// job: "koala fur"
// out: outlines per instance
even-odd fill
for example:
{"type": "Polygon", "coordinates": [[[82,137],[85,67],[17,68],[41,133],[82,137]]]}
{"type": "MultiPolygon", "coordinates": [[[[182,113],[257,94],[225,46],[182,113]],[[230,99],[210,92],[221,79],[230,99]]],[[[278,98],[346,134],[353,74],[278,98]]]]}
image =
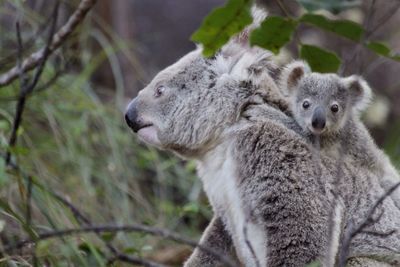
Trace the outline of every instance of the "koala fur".
{"type": "MultiPolygon", "coordinates": [[[[320,148],[322,152],[337,158],[341,157],[345,161],[350,161],[362,168],[367,168],[381,178],[381,184],[386,191],[397,182],[400,182],[400,176],[388,157],[377,145],[360,119],[360,113],[365,110],[371,99],[371,89],[365,80],[358,76],[354,75],[346,78],[342,78],[335,74],[326,74],[312,73],[306,63],[299,61],[295,61],[287,66],[282,72],[281,86],[287,89],[291,99],[291,110],[296,120],[302,128],[304,135],[312,139],[318,138],[320,148]],[[317,108],[321,108],[326,124],[323,128],[322,132],[316,133],[311,121],[317,108]],[[335,113],[329,109],[334,105],[338,108],[335,113]],[[305,108],[301,105],[305,102],[310,106],[305,108]]],[[[395,200],[398,207],[400,207],[400,189],[391,195],[395,200]]]]}
{"type": "MultiPolygon", "coordinates": [[[[337,167],[334,159],[322,154],[320,163],[313,159],[313,151],[304,137],[291,128],[296,122],[284,112],[287,105],[273,78],[274,66],[268,59],[269,52],[247,46],[243,39],[246,34],[242,34],[240,38],[234,38],[213,58],[208,59],[203,57],[200,49],[190,52],[173,65],[160,72],[138,95],[128,106],[125,117],[129,125],[143,141],[160,149],[172,151],[181,157],[196,160],[197,170],[214,212],[214,216],[199,243],[221,253],[229,255],[233,251],[240,263],[246,266],[302,266],[315,260],[323,261],[327,250],[331,247],[328,237],[329,227],[329,212],[333,199],[332,191],[334,187],[337,167]],[[257,105],[251,105],[261,98],[268,103],[257,105]],[[256,71],[249,66],[266,66],[256,71]],[[260,120],[259,114],[271,114],[260,120]],[[259,109],[255,114],[250,113],[253,108],[259,109]],[[262,81],[267,81],[267,85],[261,86],[262,81]],[[322,177],[324,181],[323,188],[320,182],[322,177]]],[[[348,228],[349,222],[360,223],[371,205],[383,192],[375,175],[366,169],[354,168],[352,164],[344,163],[339,186],[344,208],[335,220],[337,225],[335,251],[343,232],[348,228]]],[[[350,248],[350,257],[355,258],[382,257],[391,256],[400,249],[400,232],[384,238],[378,238],[365,233],[361,233],[355,237],[350,248]]],[[[387,199],[381,204],[385,211],[377,223],[370,226],[368,230],[385,232],[400,228],[400,211],[395,208],[392,199],[387,199]]],[[[207,266],[218,266],[219,260],[197,248],[185,264],[192,267],[207,266]]],[[[372,262],[366,261],[365,266],[377,266],[372,262]]]]}

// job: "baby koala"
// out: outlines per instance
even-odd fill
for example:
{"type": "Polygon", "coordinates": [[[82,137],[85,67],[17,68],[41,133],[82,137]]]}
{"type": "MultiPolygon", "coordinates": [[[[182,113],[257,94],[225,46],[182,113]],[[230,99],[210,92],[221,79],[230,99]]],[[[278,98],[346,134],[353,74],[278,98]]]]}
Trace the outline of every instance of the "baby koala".
{"type": "MultiPolygon", "coordinates": [[[[321,153],[345,160],[349,160],[363,168],[368,168],[382,178],[382,185],[386,190],[400,180],[400,176],[388,157],[383,151],[378,148],[365,126],[360,120],[360,113],[366,109],[371,99],[371,89],[363,78],[355,75],[343,78],[335,74],[328,74],[312,73],[307,64],[299,60],[287,65],[282,72],[280,83],[282,90],[286,90],[290,100],[290,109],[296,121],[302,129],[302,134],[314,143],[319,143],[321,153]]],[[[396,203],[400,204],[400,197],[396,203]]]]}
{"type": "Polygon", "coordinates": [[[367,83],[360,77],[356,76],[351,76],[346,78],[342,78],[335,74],[328,74],[312,73],[307,64],[301,61],[296,61],[286,66],[287,67],[282,71],[280,84],[283,89],[286,89],[290,102],[290,108],[294,117],[303,130],[304,134],[310,137],[318,137],[325,148],[339,145],[341,141],[345,142],[349,139],[343,135],[352,132],[357,126],[360,112],[364,111],[371,99],[371,90],[367,83]]]}

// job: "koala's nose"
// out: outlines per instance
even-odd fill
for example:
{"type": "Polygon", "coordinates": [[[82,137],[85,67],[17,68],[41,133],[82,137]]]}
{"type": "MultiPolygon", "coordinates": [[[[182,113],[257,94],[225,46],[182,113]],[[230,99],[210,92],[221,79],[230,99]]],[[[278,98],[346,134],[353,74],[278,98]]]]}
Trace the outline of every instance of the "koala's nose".
{"type": "Polygon", "coordinates": [[[326,124],[326,118],[324,110],[322,107],[317,107],[314,111],[311,122],[312,123],[312,127],[317,130],[323,130],[326,124]]]}
{"type": "Polygon", "coordinates": [[[135,99],[128,105],[125,115],[125,120],[128,126],[135,132],[137,132],[140,128],[140,122],[138,118],[137,105],[135,99]]]}

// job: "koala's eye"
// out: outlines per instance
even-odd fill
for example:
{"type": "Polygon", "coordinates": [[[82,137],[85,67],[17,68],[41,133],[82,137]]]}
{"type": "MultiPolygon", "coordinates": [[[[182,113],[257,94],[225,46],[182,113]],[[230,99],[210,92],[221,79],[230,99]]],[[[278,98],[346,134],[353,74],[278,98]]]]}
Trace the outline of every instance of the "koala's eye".
{"type": "Polygon", "coordinates": [[[339,110],[339,106],[337,104],[333,104],[331,107],[331,111],[334,113],[337,113],[339,110]]]}
{"type": "Polygon", "coordinates": [[[302,105],[304,109],[308,109],[310,106],[310,102],[307,100],[305,100],[302,105]]]}
{"type": "Polygon", "coordinates": [[[160,86],[156,88],[154,95],[155,97],[159,97],[162,96],[163,92],[164,94],[165,88],[164,86],[160,86]]]}

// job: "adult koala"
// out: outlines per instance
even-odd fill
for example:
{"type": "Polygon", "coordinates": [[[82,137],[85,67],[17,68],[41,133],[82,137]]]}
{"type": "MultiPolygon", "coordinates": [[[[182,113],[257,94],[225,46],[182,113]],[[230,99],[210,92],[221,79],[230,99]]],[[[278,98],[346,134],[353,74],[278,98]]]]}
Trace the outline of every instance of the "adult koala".
{"type": "MultiPolygon", "coordinates": [[[[273,79],[277,69],[269,59],[269,52],[247,46],[248,31],[245,31],[222,48],[216,57],[209,59],[202,57],[200,48],[190,52],[173,65],[160,72],[138,95],[128,106],[125,118],[128,124],[144,142],[164,150],[169,150],[184,158],[196,160],[198,172],[215,214],[199,243],[218,252],[229,254],[233,248],[240,263],[246,266],[302,266],[317,259],[328,265],[334,262],[341,239],[349,221],[356,224],[362,220],[376,198],[383,193],[376,178],[369,173],[344,164],[339,182],[335,180],[337,168],[335,162],[326,157],[317,162],[313,156],[313,151],[307,143],[296,131],[294,121],[283,112],[288,108],[273,79]],[[256,118],[260,112],[256,111],[254,116],[247,118],[249,109],[261,93],[267,104],[260,107],[266,118],[256,118]],[[332,191],[335,187],[339,189],[342,208],[337,209],[334,220],[329,218],[333,199],[332,191]],[[334,233],[330,234],[331,227],[334,233]]],[[[387,256],[400,249],[400,238],[396,233],[381,239],[366,233],[357,235],[350,249],[350,256],[387,256]]],[[[383,202],[384,210],[377,223],[370,226],[367,230],[385,233],[400,226],[400,214],[389,199],[383,202]]],[[[197,248],[184,266],[218,266],[218,259],[197,248]]],[[[380,266],[374,261],[367,260],[360,266],[380,266]]]]}

